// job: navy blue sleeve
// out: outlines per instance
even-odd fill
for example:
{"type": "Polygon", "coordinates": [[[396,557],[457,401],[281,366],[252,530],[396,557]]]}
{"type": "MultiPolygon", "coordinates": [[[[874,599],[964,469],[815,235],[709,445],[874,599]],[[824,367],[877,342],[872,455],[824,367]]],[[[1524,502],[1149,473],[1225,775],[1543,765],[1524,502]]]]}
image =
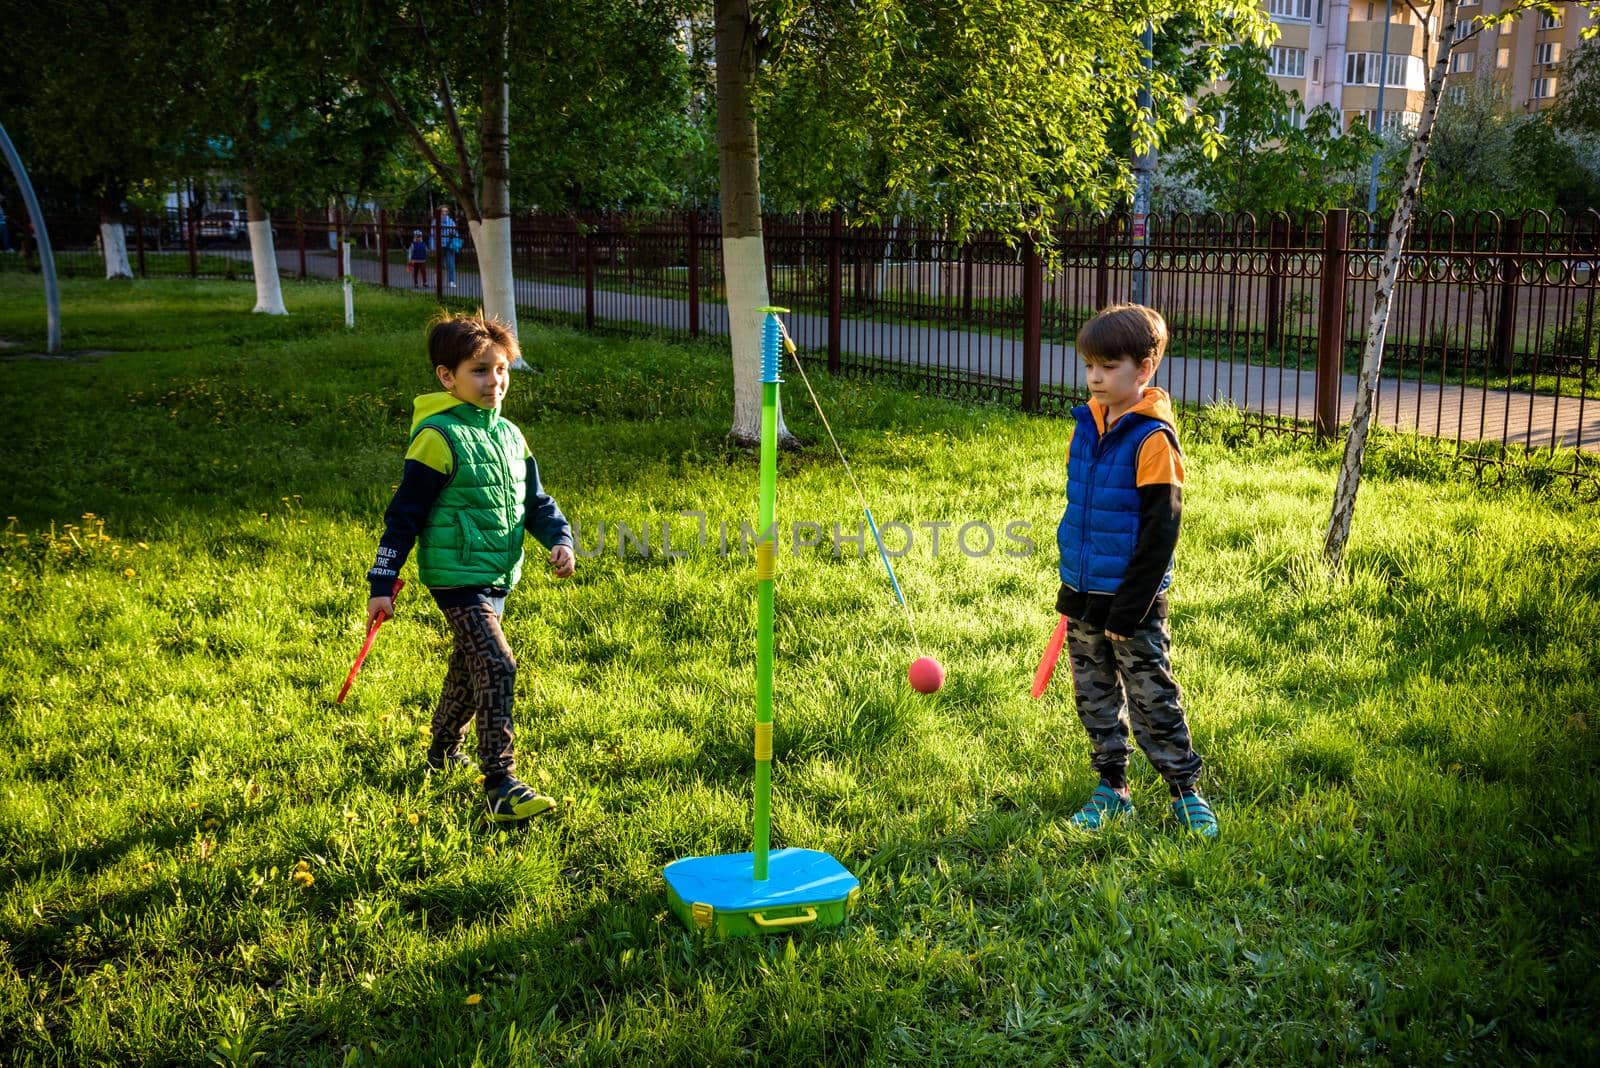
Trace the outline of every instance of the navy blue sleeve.
{"type": "Polygon", "coordinates": [[[385,531],[381,538],[375,561],[367,576],[372,597],[391,596],[396,579],[441,491],[448,482],[450,476],[416,460],[406,460],[402,479],[385,513],[385,531]]]}
{"type": "Polygon", "coordinates": [[[539,475],[536,460],[530,455],[527,460],[527,508],[524,521],[525,530],[547,549],[552,549],[558,545],[572,546],[573,542],[570,525],[555,500],[544,491],[539,475]]]}

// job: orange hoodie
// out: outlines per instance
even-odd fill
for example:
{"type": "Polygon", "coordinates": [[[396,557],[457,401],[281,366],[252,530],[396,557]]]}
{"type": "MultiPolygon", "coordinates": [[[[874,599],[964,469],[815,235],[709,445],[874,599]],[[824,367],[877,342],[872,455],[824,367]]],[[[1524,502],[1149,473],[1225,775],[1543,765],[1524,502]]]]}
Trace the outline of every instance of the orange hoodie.
{"type": "MultiPolygon", "coordinates": [[[[1184,472],[1181,455],[1174,447],[1168,435],[1154,432],[1141,447],[1136,475],[1136,486],[1167,484],[1183,486],[1184,472]]],[[[1157,387],[1146,387],[1141,398],[1126,414],[1138,413],[1159,420],[1176,432],[1175,416],[1169,396],[1166,391],[1157,387]]],[[[1105,406],[1095,398],[1090,398],[1088,406],[1101,436],[1107,431],[1105,406]]]]}

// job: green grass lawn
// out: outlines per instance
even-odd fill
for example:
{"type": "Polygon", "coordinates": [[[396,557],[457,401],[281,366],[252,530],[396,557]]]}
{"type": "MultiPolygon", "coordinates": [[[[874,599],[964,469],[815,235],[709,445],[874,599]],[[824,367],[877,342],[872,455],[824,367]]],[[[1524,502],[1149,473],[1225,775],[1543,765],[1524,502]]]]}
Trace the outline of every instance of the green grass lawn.
{"type": "MultiPolygon", "coordinates": [[[[724,347],[601,338],[525,324],[528,361],[507,402],[590,553],[603,520],[607,547],[562,584],[532,565],[505,619],[519,662],[519,771],[564,802],[556,815],[510,833],[486,828],[472,775],[427,780],[419,768],[448,644],[442,617],[419,588],[408,589],[344,707],[331,702],[363,635],[364,577],[400,463],[412,395],[430,388],[421,334],[431,303],[363,288],[351,333],[335,285],[284,283],[289,318],[250,316],[251,290],[225,283],[64,281],[65,360],[36,359],[44,322],[36,277],[0,274],[0,370],[9,404],[0,572],[0,1060],[8,1064],[177,1063],[372,1064],[1042,1063],[1591,1062],[1600,1057],[1596,813],[1600,808],[1600,509],[1524,489],[1474,490],[1418,449],[1384,438],[1363,488],[1346,579],[1330,583],[1316,564],[1337,453],[1283,440],[1227,445],[1212,419],[1186,422],[1190,487],[1173,597],[1174,659],[1225,833],[1215,844],[1186,839],[1164,815],[1164,790],[1140,757],[1133,768],[1137,820],[1089,840],[1065,826],[1093,784],[1065,680],[1036,704],[1026,689],[1051,625],[1066,424],[815,373],[814,380],[880,521],[1030,523],[1033,555],[968,557],[919,539],[897,566],[927,648],[950,672],[941,694],[919,697],[904,682],[911,646],[877,561],[787,549],[779,562],[775,842],[830,850],[863,880],[862,905],[847,926],[755,941],[705,942],[670,917],[659,869],[676,857],[748,849],[755,638],[752,561],[718,552],[717,525],[755,519],[754,459],[725,445],[732,382],[724,347]],[[681,559],[616,555],[616,522],[671,528],[681,559]],[[711,543],[699,549],[686,509],[708,514],[711,543]]],[[[810,446],[781,458],[779,517],[855,529],[854,500],[797,383],[787,393],[790,423],[810,446]]]]}

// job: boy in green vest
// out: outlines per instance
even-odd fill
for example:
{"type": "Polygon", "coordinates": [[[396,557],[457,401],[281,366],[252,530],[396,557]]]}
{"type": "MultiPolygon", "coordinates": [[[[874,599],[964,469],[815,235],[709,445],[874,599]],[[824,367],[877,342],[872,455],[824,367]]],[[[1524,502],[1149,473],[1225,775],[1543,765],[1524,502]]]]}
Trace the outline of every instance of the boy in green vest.
{"type": "Polygon", "coordinates": [[[547,549],[556,578],[570,577],[576,570],[571,528],[556,502],[543,491],[536,462],[518,428],[500,414],[511,366],[521,353],[516,338],[500,322],[478,316],[442,316],[429,330],[427,350],[443,392],[417,396],[402,480],[385,514],[385,528],[369,578],[368,625],[381,614],[392,615],[394,582],[414,544],[418,546],[418,572],[449,624],[455,643],[434,717],[426,764],[435,772],[472,763],[460,748],[467,724],[475,719],[479,761],[491,821],[515,823],[553,808],[555,803],[515,777],[512,717],[516,664],[500,624],[505,598],[521,576],[525,530],[547,549]]]}

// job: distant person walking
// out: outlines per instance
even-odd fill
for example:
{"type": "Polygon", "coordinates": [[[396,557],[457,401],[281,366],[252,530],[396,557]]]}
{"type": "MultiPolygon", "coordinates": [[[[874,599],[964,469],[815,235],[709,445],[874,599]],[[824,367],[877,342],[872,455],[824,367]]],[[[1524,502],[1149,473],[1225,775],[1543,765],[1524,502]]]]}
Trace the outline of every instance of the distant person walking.
{"type": "Polygon", "coordinates": [[[408,265],[410,269],[413,288],[421,288],[427,285],[427,269],[428,247],[422,230],[417,228],[414,232],[408,255],[408,265]]]}
{"type": "Polygon", "coordinates": [[[443,209],[440,220],[440,250],[443,268],[447,277],[446,284],[453,289],[456,285],[455,274],[456,257],[463,245],[457,226],[448,209],[443,209]]]}

